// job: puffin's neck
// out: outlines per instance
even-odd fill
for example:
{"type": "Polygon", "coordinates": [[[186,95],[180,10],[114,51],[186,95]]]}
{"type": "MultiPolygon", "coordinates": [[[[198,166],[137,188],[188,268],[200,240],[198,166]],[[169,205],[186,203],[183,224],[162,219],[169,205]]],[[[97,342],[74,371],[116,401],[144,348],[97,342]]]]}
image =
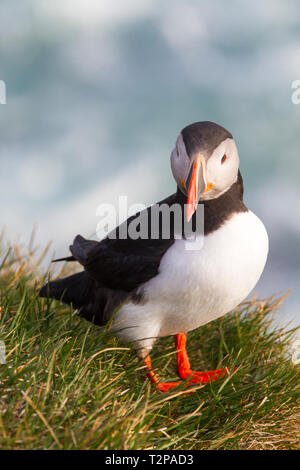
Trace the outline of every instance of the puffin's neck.
{"type": "MultiPolygon", "coordinates": [[[[200,201],[199,205],[204,205],[204,234],[207,235],[216,230],[236,213],[243,212],[247,212],[248,210],[243,201],[243,179],[239,170],[237,180],[227,191],[217,198],[209,200],[200,201]]],[[[177,187],[176,202],[182,205],[187,204],[187,196],[183,194],[181,190],[177,187]]],[[[192,218],[193,227],[196,226],[196,214],[194,214],[192,218]]]]}

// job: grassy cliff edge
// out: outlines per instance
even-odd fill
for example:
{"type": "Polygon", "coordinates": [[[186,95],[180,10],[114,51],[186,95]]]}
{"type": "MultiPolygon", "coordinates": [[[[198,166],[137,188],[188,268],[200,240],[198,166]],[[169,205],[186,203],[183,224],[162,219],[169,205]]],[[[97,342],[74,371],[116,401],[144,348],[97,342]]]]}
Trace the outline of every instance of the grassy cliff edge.
{"type": "MultiPolygon", "coordinates": [[[[142,368],[132,351],[100,329],[78,318],[71,309],[55,301],[38,298],[37,291],[45,276],[39,267],[45,252],[40,255],[16,246],[1,251],[0,286],[0,339],[6,346],[6,364],[0,364],[0,448],[5,449],[272,449],[300,449],[300,368],[292,363],[290,347],[296,331],[273,327],[273,314],[281,302],[274,299],[244,303],[235,311],[188,334],[188,349],[193,367],[202,370],[226,366],[230,369],[237,368],[231,375],[214,383],[195,387],[195,392],[188,394],[183,386],[165,396],[154,390],[144,378],[142,368]]],[[[172,338],[164,338],[157,342],[152,355],[153,366],[161,379],[176,380],[176,364],[172,338]]]]}

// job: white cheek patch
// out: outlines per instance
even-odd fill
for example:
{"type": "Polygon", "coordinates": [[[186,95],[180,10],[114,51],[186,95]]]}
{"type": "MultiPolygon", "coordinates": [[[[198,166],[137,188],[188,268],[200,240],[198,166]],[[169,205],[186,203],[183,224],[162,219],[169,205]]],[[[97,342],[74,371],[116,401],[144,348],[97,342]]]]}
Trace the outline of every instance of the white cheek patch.
{"type": "Polygon", "coordinates": [[[222,142],[214,151],[210,158],[209,157],[209,162],[214,161],[218,162],[217,161],[221,162],[222,157],[223,157],[225,153],[227,155],[227,159],[233,158],[238,160],[238,153],[236,145],[233,139],[229,138],[228,138],[222,142]]]}

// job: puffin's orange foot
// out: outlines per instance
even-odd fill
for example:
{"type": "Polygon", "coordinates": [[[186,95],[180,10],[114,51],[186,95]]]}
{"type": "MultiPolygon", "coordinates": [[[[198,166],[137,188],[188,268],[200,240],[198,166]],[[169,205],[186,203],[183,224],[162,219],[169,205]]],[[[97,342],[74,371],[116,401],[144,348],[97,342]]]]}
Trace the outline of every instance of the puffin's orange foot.
{"type": "MultiPolygon", "coordinates": [[[[173,389],[180,385],[182,385],[182,381],[174,382],[160,382],[157,376],[151,367],[151,361],[150,356],[147,356],[143,361],[147,371],[147,376],[150,381],[156,388],[158,390],[161,392],[168,392],[173,389]]],[[[190,381],[183,385],[188,387],[194,384],[190,381]]]]}
{"type": "Polygon", "coordinates": [[[146,365],[147,376],[151,383],[155,385],[156,389],[160,391],[161,392],[167,392],[181,384],[183,382],[160,382],[157,376],[153,370],[152,371],[150,355],[149,357],[149,355],[143,360],[145,367],[146,365]]]}
{"type": "Polygon", "coordinates": [[[156,388],[158,390],[161,392],[168,392],[173,389],[182,384],[182,382],[160,382],[157,376],[154,372],[151,367],[151,361],[150,356],[147,356],[143,361],[147,371],[147,376],[150,381],[156,388]]]}
{"type": "Polygon", "coordinates": [[[188,379],[188,383],[207,383],[215,381],[219,378],[223,377],[224,375],[228,375],[229,373],[227,368],[223,368],[225,369],[220,369],[203,372],[197,371],[185,370],[179,369],[179,373],[180,377],[184,380],[188,379]]]}
{"type": "MultiPolygon", "coordinates": [[[[175,334],[175,342],[177,353],[177,360],[178,372],[181,379],[186,380],[185,386],[189,387],[195,384],[213,382],[225,375],[229,375],[229,372],[227,368],[207,371],[203,372],[199,371],[191,371],[190,365],[186,349],[186,336],[184,333],[175,334]]],[[[143,360],[146,370],[148,379],[155,385],[156,389],[162,392],[167,392],[183,383],[181,382],[160,382],[154,371],[152,369],[150,356],[148,355],[143,360]]]]}
{"type": "Polygon", "coordinates": [[[188,380],[188,383],[207,383],[212,382],[225,375],[229,375],[229,372],[227,368],[212,370],[204,372],[198,371],[192,371],[190,368],[190,364],[186,349],[186,336],[184,333],[180,333],[175,336],[175,344],[177,352],[177,361],[178,373],[181,379],[188,380]]]}
{"type": "Polygon", "coordinates": [[[181,382],[159,382],[155,384],[156,389],[160,391],[161,392],[168,392],[174,388],[175,388],[179,385],[183,383],[181,382]]]}

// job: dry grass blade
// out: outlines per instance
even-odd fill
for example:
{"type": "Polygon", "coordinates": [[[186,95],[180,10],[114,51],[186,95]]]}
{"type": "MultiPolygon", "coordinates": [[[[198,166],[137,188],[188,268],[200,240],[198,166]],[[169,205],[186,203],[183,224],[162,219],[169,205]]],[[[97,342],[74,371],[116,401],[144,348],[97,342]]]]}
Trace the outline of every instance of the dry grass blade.
{"type": "Polygon", "coordinates": [[[23,395],[28,404],[32,407],[37,414],[45,425],[48,430],[53,438],[60,449],[62,448],[62,446],[59,441],[54,431],[42,413],[38,409],[30,398],[26,393],[27,392],[22,392],[23,395]]]}

